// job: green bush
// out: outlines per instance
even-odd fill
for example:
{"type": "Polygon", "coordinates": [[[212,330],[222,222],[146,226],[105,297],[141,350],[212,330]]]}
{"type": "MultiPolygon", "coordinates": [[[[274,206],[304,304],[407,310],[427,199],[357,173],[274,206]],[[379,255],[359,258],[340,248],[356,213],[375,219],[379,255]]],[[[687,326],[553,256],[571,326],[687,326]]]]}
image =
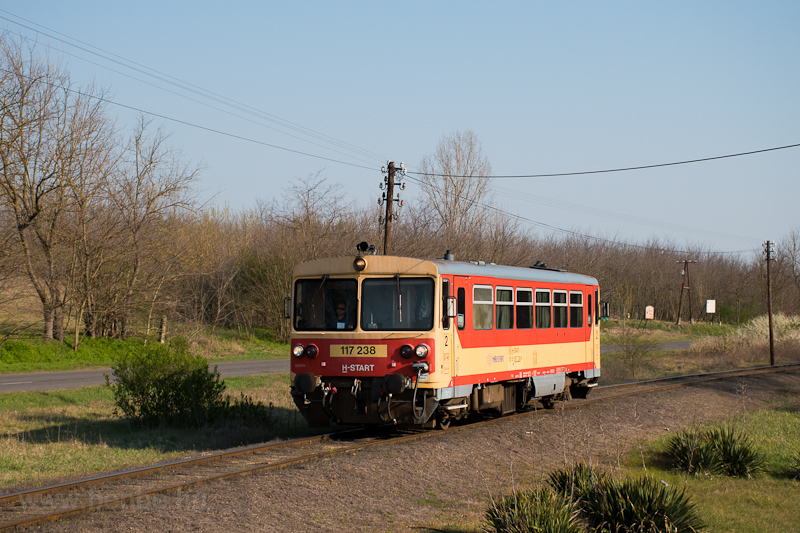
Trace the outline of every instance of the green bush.
{"type": "Polygon", "coordinates": [[[692,474],[705,473],[711,474],[720,473],[737,477],[749,477],[763,470],[764,460],[743,432],[737,432],[731,425],[702,431],[691,429],[684,430],[670,438],[666,454],[676,470],[692,474]]]}
{"type": "Polygon", "coordinates": [[[713,446],[704,437],[703,433],[695,429],[691,428],[680,431],[669,439],[666,455],[676,470],[690,474],[715,474],[721,472],[720,458],[713,446]]]}
{"type": "Polygon", "coordinates": [[[757,452],[748,438],[743,432],[737,433],[732,426],[709,429],[705,434],[709,442],[719,457],[722,470],[726,475],[737,477],[749,477],[762,471],[764,463],[763,457],[757,452]]]}
{"type": "Polygon", "coordinates": [[[554,490],[575,502],[579,509],[581,517],[592,531],[652,533],[659,532],[696,532],[704,527],[694,505],[689,500],[684,491],[671,488],[649,477],[619,480],[580,464],[574,467],[557,470],[550,474],[549,481],[554,490]]]}
{"type": "Polygon", "coordinates": [[[789,477],[800,480],[800,452],[797,452],[793,458],[786,472],[789,477]]]}
{"type": "Polygon", "coordinates": [[[107,384],[111,387],[116,405],[114,414],[148,425],[160,423],[194,424],[200,425],[225,409],[226,401],[222,396],[225,386],[216,368],[210,372],[206,358],[191,355],[188,351],[188,343],[180,336],[168,345],[155,343],[133,349],[120,357],[112,367],[114,384],[106,374],[107,384]]]}
{"type": "Polygon", "coordinates": [[[594,469],[583,463],[578,464],[555,470],[550,473],[548,481],[549,485],[556,491],[565,495],[573,501],[580,501],[585,500],[590,496],[598,482],[606,477],[606,473],[594,469]]]}
{"type": "Polygon", "coordinates": [[[485,513],[484,531],[499,533],[523,533],[527,532],[548,533],[579,533],[583,530],[577,518],[577,511],[567,498],[546,488],[539,488],[528,491],[517,491],[492,504],[485,513]]]}
{"type": "Polygon", "coordinates": [[[588,520],[597,531],[630,532],[672,532],[676,533],[695,532],[704,527],[695,507],[683,490],[669,487],[648,476],[632,479],[617,480],[606,477],[599,481],[591,498],[582,504],[582,508],[588,520]]]}

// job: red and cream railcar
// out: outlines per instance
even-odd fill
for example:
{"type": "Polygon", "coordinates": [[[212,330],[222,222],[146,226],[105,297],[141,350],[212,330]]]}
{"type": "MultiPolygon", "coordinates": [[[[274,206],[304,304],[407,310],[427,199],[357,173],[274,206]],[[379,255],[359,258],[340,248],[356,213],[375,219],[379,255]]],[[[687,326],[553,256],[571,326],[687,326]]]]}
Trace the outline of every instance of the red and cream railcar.
{"type": "Polygon", "coordinates": [[[292,397],[310,425],[396,423],[446,427],[451,421],[477,411],[513,412],[535,398],[549,407],[554,400],[585,396],[600,376],[598,283],[594,278],[541,267],[522,268],[448,259],[433,260],[373,255],[316,260],[298,265],[293,272],[291,347],[292,397]]]}

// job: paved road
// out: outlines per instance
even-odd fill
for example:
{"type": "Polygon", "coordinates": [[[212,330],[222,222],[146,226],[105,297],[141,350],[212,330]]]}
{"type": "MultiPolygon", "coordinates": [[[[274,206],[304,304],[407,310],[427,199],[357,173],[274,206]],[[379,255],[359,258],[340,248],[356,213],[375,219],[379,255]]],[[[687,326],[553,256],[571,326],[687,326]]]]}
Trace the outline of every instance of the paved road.
{"type": "MultiPolygon", "coordinates": [[[[0,393],[28,391],[42,391],[75,388],[105,384],[104,374],[111,373],[110,368],[99,369],[19,374],[0,374],[0,393]]],[[[218,368],[223,378],[271,373],[286,373],[290,372],[289,359],[263,361],[247,361],[219,363],[218,368]]],[[[659,346],[659,350],[684,350],[690,347],[691,341],[662,342],[659,346]]],[[[619,351],[619,346],[605,345],[601,347],[601,354],[613,353],[619,351]]]]}
{"type": "MultiPolygon", "coordinates": [[[[111,370],[107,368],[98,369],[18,374],[0,374],[0,393],[28,391],[41,391],[76,388],[89,386],[104,385],[105,381],[104,374],[110,374],[111,370]]],[[[219,363],[218,368],[223,378],[271,373],[288,373],[290,369],[289,364],[289,358],[280,360],[256,361],[246,361],[219,363]]]]}

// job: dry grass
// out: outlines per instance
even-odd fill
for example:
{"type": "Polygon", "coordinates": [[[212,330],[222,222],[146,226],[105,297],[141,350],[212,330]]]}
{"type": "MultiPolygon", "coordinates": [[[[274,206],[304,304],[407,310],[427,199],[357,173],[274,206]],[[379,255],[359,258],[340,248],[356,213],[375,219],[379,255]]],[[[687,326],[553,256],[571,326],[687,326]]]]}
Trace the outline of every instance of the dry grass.
{"type": "Polygon", "coordinates": [[[229,394],[236,397],[243,393],[271,408],[270,422],[266,424],[248,424],[233,422],[220,422],[200,428],[144,428],[132,426],[112,415],[114,404],[109,388],[99,387],[39,393],[0,394],[0,486],[7,490],[17,490],[77,477],[158,462],[207,450],[216,450],[280,438],[290,438],[311,433],[288,393],[289,379],[287,373],[226,379],[229,394]]]}

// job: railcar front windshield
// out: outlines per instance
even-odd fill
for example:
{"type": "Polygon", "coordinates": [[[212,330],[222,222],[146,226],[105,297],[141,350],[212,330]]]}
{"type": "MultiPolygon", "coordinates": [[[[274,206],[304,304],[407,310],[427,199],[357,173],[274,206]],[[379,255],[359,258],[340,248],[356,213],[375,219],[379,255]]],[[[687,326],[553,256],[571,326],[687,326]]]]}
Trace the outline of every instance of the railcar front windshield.
{"type": "Polygon", "coordinates": [[[357,306],[357,281],[353,279],[333,279],[323,275],[323,278],[298,280],[295,285],[294,306],[294,329],[300,331],[317,331],[354,330],[356,326],[357,306]]]}
{"type": "Polygon", "coordinates": [[[386,331],[431,330],[433,326],[434,281],[429,278],[416,278],[395,276],[390,278],[376,278],[364,279],[362,283],[361,306],[361,329],[366,330],[381,330],[386,331]]]}

